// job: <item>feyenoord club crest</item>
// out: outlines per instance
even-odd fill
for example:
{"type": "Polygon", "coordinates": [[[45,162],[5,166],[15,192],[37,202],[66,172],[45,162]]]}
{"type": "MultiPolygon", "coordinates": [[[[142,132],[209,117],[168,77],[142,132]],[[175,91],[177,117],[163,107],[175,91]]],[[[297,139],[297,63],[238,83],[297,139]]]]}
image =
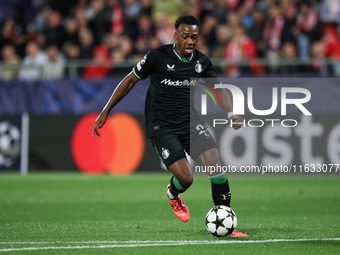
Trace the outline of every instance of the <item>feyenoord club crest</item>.
{"type": "Polygon", "coordinates": [[[199,62],[198,60],[196,66],[195,64],[195,69],[197,73],[201,73],[202,71],[202,66],[199,62]]]}
{"type": "Polygon", "coordinates": [[[169,157],[170,153],[168,149],[166,149],[162,148],[162,155],[163,159],[167,159],[169,157]]]}

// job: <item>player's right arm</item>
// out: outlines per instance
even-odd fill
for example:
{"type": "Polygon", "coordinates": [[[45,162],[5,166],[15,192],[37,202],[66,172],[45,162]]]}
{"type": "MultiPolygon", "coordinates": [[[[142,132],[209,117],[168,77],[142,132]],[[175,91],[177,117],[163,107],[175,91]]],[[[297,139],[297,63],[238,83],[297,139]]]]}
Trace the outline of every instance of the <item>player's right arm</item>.
{"type": "Polygon", "coordinates": [[[97,118],[94,124],[93,129],[92,137],[96,136],[97,134],[100,138],[100,133],[98,129],[102,128],[105,123],[110,111],[120,100],[126,96],[133,87],[139,80],[135,75],[133,72],[130,72],[118,85],[112,94],[110,98],[105,106],[102,111],[97,118]]]}
{"type": "Polygon", "coordinates": [[[102,128],[105,123],[110,111],[133,87],[139,80],[147,78],[154,70],[155,68],[153,63],[157,63],[157,55],[155,50],[150,50],[137,64],[132,70],[118,85],[100,114],[97,118],[94,124],[93,129],[92,138],[96,135],[100,136],[98,129],[102,128]]]}

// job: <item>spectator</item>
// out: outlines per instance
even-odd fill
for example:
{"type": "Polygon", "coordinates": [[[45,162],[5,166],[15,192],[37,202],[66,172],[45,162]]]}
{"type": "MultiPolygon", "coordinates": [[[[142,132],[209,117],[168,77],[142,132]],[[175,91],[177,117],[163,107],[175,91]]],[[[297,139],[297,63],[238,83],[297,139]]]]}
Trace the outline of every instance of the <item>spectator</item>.
{"type": "Polygon", "coordinates": [[[297,17],[295,32],[297,39],[299,51],[299,57],[304,60],[308,59],[309,57],[310,45],[321,38],[322,29],[321,24],[318,19],[318,15],[317,11],[311,8],[309,2],[302,2],[299,9],[299,13],[297,17]]]}
{"type": "Polygon", "coordinates": [[[163,17],[157,22],[156,27],[156,35],[160,41],[164,44],[174,43],[174,35],[175,29],[173,25],[170,21],[168,16],[165,14],[163,14],[163,17]]]}
{"type": "MultiPolygon", "coordinates": [[[[99,63],[99,56],[105,56],[106,62],[110,59],[114,61],[116,66],[123,60],[138,59],[140,52],[144,52],[161,44],[174,42],[173,36],[174,32],[173,23],[175,18],[184,13],[191,14],[201,19],[201,38],[199,48],[204,51],[209,50],[209,55],[217,58],[227,56],[225,44],[235,47],[235,39],[231,35],[238,35],[240,25],[245,29],[246,33],[245,37],[256,44],[256,57],[266,57],[269,62],[270,72],[284,72],[280,65],[280,59],[284,59],[289,62],[294,51],[302,61],[311,57],[315,67],[315,56],[322,43],[324,56],[330,64],[330,70],[335,74],[340,73],[340,39],[335,27],[340,20],[340,0],[203,0],[174,0],[170,1],[160,0],[69,0],[66,4],[62,1],[39,0],[23,4],[13,5],[12,16],[5,12],[1,20],[0,37],[0,51],[11,52],[6,45],[10,44],[14,46],[17,55],[23,59],[36,59],[25,54],[25,49],[29,42],[36,41],[40,50],[49,49],[51,45],[56,45],[59,51],[63,51],[68,63],[83,64],[77,60],[97,58],[92,63],[99,63]]],[[[240,61],[251,62],[250,69],[257,74],[255,60],[245,55],[240,61]]],[[[235,74],[250,71],[236,66],[235,74]]],[[[78,70],[78,74],[83,74],[84,65],[78,70]]],[[[239,52],[234,52],[233,59],[239,52]]],[[[238,48],[249,48],[243,45],[238,48]]],[[[289,68],[289,72],[297,71],[289,68]]]]}
{"type": "Polygon", "coordinates": [[[230,32],[234,32],[233,30],[238,27],[240,26],[241,22],[241,18],[238,12],[234,11],[229,11],[231,12],[228,12],[226,16],[227,16],[227,25],[229,26],[232,31],[230,32]]]}
{"type": "Polygon", "coordinates": [[[118,65],[124,63],[125,58],[125,56],[126,58],[125,53],[121,48],[118,48],[112,52],[112,62],[115,64],[113,65],[118,65]]]}
{"type": "MultiPolygon", "coordinates": [[[[256,52],[256,46],[254,42],[246,35],[243,26],[239,26],[235,27],[234,34],[231,39],[229,43],[225,47],[225,58],[229,64],[227,67],[226,71],[229,76],[235,77],[240,75],[242,71],[248,71],[243,67],[238,66],[239,62],[244,62],[248,63],[252,65],[254,64],[251,60],[257,57],[256,52]]],[[[254,65],[252,72],[256,72],[254,65]]]]}
{"type": "Polygon", "coordinates": [[[334,26],[330,25],[326,25],[324,30],[324,34],[321,40],[321,41],[324,47],[325,53],[325,55],[330,59],[332,63],[332,67],[333,71],[336,76],[340,76],[340,44],[339,35],[337,30],[334,26]]]}
{"type": "Polygon", "coordinates": [[[149,42],[151,38],[155,35],[155,28],[152,21],[150,17],[146,15],[142,15],[138,18],[137,22],[138,32],[138,36],[136,40],[135,47],[138,52],[147,52],[149,49],[149,42]]]}
{"type": "Polygon", "coordinates": [[[166,17],[169,23],[173,26],[173,24],[177,18],[178,17],[182,15],[187,13],[188,7],[186,1],[180,0],[173,0],[169,1],[159,0],[153,0],[153,9],[152,18],[154,22],[158,23],[166,17]]]}
{"type": "Polygon", "coordinates": [[[241,1],[239,0],[226,0],[227,5],[227,9],[233,11],[235,11],[239,5],[241,1]]]}
{"type": "Polygon", "coordinates": [[[188,3],[189,4],[187,14],[190,15],[194,16],[195,17],[201,17],[202,13],[202,1],[196,0],[189,0],[188,3]]]}
{"type": "Polygon", "coordinates": [[[122,34],[127,27],[125,26],[124,15],[124,10],[122,4],[117,0],[107,0],[106,5],[102,6],[102,0],[94,0],[91,2],[98,3],[95,5],[92,4],[94,9],[97,9],[97,12],[90,24],[93,32],[96,44],[100,44],[107,35],[113,33],[117,35],[122,34]]]}
{"type": "Polygon", "coordinates": [[[340,21],[340,0],[324,0],[321,7],[320,15],[321,17],[321,21],[326,22],[335,22],[339,23],[340,21]]]}
{"type": "MultiPolygon", "coordinates": [[[[99,54],[103,57],[105,61],[106,61],[110,60],[111,50],[111,44],[113,44],[112,47],[114,47],[115,42],[115,38],[111,38],[111,35],[107,35],[103,40],[103,42],[94,48],[93,52],[96,57],[99,54]]],[[[118,43],[122,45],[123,48],[124,43],[121,39],[120,42],[121,43],[118,43]]],[[[112,37],[116,37],[114,36],[112,36],[112,37]]]]}
{"type": "MultiPolygon", "coordinates": [[[[135,44],[135,55],[141,54],[142,54],[141,58],[139,58],[139,59],[143,58],[144,54],[142,53],[144,53],[151,49],[159,47],[162,45],[160,40],[155,36],[146,37],[140,36],[137,40],[135,44]]],[[[133,56],[135,57],[137,56],[133,56]]],[[[138,59],[137,57],[136,59],[138,59]]]]}
{"type": "Polygon", "coordinates": [[[7,19],[2,27],[1,41],[4,43],[14,43],[16,35],[15,30],[16,23],[15,23],[14,19],[10,18],[8,19],[7,19]]]}
{"type": "Polygon", "coordinates": [[[151,0],[142,0],[140,1],[141,3],[141,13],[142,15],[146,15],[150,17],[151,17],[152,13],[152,9],[153,1],[151,0]]]}
{"type": "Polygon", "coordinates": [[[48,18],[47,27],[45,31],[47,45],[52,45],[50,44],[57,45],[60,49],[66,40],[66,35],[64,27],[62,25],[62,18],[61,14],[57,11],[52,11],[49,16],[48,18]]]}
{"type": "Polygon", "coordinates": [[[73,77],[78,76],[82,74],[83,67],[82,65],[79,69],[79,61],[78,63],[79,58],[80,51],[78,45],[68,42],[66,42],[63,46],[63,50],[64,54],[67,59],[68,67],[66,70],[66,75],[69,77],[73,77]],[[78,62],[77,63],[73,63],[76,62],[78,62]]]}
{"type": "Polygon", "coordinates": [[[255,8],[260,10],[267,16],[269,16],[270,8],[276,5],[276,0],[258,0],[257,4],[256,2],[255,8]]]}
{"type": "Polygon", "coordinates": [[[296,20],[297,12],[297,8],[295,3],[294,0],[284,0],[281,2],[282,12],[284,17],[287,24],[289,24],[290,27],[294,25],[296,20]]]}
{"type": "Polygon", "coordinates": [[[78,31],[79,31],[78,27],[78,23],[76,19],[74,18],[69,18],[66,23],[66,41],[70,42],[74,44],[79,44],[79,38],[78,31]]]}
{"type": "MultiPolygon", "coordinates": [[[[324,0],[308,0],[308,1],[310,4],[311,8],[315,9],[320,15],[321,11],[324,0]]],[[[340,2],[339,0],[335,0],[335,1],[333,0],[333,2],[338,2],[336,3],[339,7],[340,2]]]]}
{"type": "Polygon", "coordinates": [[[65,43],[63,47],[63,51],[65,55],[68,60],[77,60],[80,56],[80,51],[79,47],[76,44],[68,43],[69,42],[65,43]]]}
{"type": "Polygon", "coordinates": [[[248,31],[247,30],[247,34],[256,44],[258,57],[264,57],[264,53],[266,48],[265,45],[263,38],[263,33],[264,27],[265,17],[263,12],[257,9],[252,12],[253,21],[254,21],[252,25],[248,31]]]}
{"type": "Polygon", "coordinates": [[[111,11],[109,12],[112,13],[110,23],[110,28],[111,26],[110,32],[116,35],[119,35],[123,33],[126,26],[125,25],[124,20],[123,5],[119,2],[121,1],[113,0],[109,0],[107,4],[107,8],[111,11]]]}
{"type": "Polygon", "coordinates": [[[102,50],[97,50],[99,51],[94,51],[93,61],[86,66],[84,71],[83,76],[86,79],[101,79],[105,77],[109,71],[111,65],[109,60],[107,60],[107,56],[106,55],[102,50]]]}
{"type": "Polygon", "coordinates": [[[2,49],[2,59],[3,63],[0,67],[0,75],[1,79],[8,80],[15,79],[17,76],[18,72],[19,58],[16,54],[16,53],[15,49],[13,45],[7,44],[9,45],[5,45],[2,49]]]}
{"type": "Polygon", "coordinates": [[[87,17],[89,21],[90,21],[89,26],[91,29],[94,36],[95,45],[96,44],[100,44],[107,34],[111,32],[111,30],[112,10],[110,8],[106,8],[106,7],[103,0],[92,0],[89,7],[87,9],[87,17]]]}
{"type": "Polygon", "coordinates": [[[286,42],[282,47],[281,54],[282,58],[290,62],[294,62],[297,56],[297,53],[296,48],[294,44],[290,42],[286,42]]]}
{"type": "Polygon", "coordinates": [[[328,67],[325,52],[325,47],[321,41],[316,41],[318,42],[314,42],[311,47],[311,55],[312,61],[311,72],[315,72],[316,71],[319,73],[328,73],[328,72],[330,68],[328,67]]]}
{"type": "Polygon", "coordinates": [[[196,46],[197,50],[201,51],[203,54],[208,55],[209,55],[209,48],[206,43],[202,40],[198,42],[196,46]]]}
{"type": "Polygon", "coordinates": [[[19,56],[24,56],[25,52],[25,45],[28,39],[28,37],[23,33],[23,29],[27,30],[24,28],[16,22],[14,18],[8,18],[4,23],[1,29],[0,38],[0,47],[7,44],[11,44],[14,45],[19,56]]]}
{"type": "Polygon", "coordinates": [[[218,0],[214,1],[214,6],[212,6],[209,8],[214,10],[214,15],[218,18],[219,22],[220,23],[222,24],[227,22],[227,18],[226,13],[228,11],[226,5],[226,1],[224,0],[218,0]]]}
{"type": "Polygon", "coordinates": [[[46,56],[40,49],[39,45],[34,41],[32,41],[27,44],[26,51],[27,54],[23,60],[21,64],[21,67],[19,71],[19,75],[18,78],[27,80],[38,79],[42,77],[42,69],[44,65],[45,65],[47,61],[47,57],[46,56]]]}
{"type": "Polygon", "coordinates": [[[129,37],[127,36],[121,36],[120,39],[121,48],[125,55],[125,59],[126,58],[133,52],[133,43],[129,37]]]}
{"type": "Polygon", "coordinates": [[[283,62],[280,68],[280,72],[283,74],[298,74],[302,72],[301,68],[296,62],[297,54],[297,52],[296,48],[294,44],[290,42],[287,42],[283,44],[281,52],[281,58],[283,61],[281,62],[283,62]]]}
{"type": "Polygon", "coordinates": [[[112,52],[111,57],[113,67],[110,71],[109,74],[111,75],[115,75],[130,72],[131,70],[132,69],[128,66],[124,65],[125,59],[126,61],[126,56],[124,50],[121,48],[117,48],[113,51],[112,52]]]}
{"type": "Polygon", "coordinates": [[[216,41],[215,36],[215,28],[218,24],[218,18],[212,15],[210,15],[205,18],[203,23],[200,27],[201,30],[200,35],[200,36],[204,38],[205,43],[209,44],[210,45],[214,42],[216,41]]]}
{"type": "Polygon", "coordinates": [[[243,0],[243,3],[244,7],[248,12],[252,12],[255,8],[255,7],[257,0],[243,0]]]}
{"type": "Polygon", "coordinates": [[[48,19],[49,11],[50,13],[50,8],[47,6],[43,8],[39,9],[34,19],[33,23],[36,31],[39,32],[43,32],[46,28],[46,20],[48,19]]]}
{"type": "Polygon", "coordinates": [[[109,56],[110,54],[113,50],[118,48],[121,47],[122,42],[121,40],[121,36],[120,36],[113,34],[109,34],[106,39],[105,42],[105,44],[109,51],[109,56]]]}
{"type": "Polygon", "coordinates": [[[230,35],[230,31],[229,27],[225,24],[221,24],[219,25],[218,25],[215,31],[215,35],[216,39],[215,43],[213,44],[210,51],[210,55],[215,58],[219,58],[224,56],[225,45],[227,44],[231,36],[230,35]]]}
{"type": "Polygon", "coordinates": [[[91,30],[84,28],[79,33],[80,50],[79,54],[79,58],[82,59],[88,60],[92,58],[92,54],[94,47],[94,38],[91,30]]]}
{"type": "Polygon", "coordinates": [[[254,21],[253,16],[252,16],[250,11],[244,7],[242,6],[238,8],[238,12],[240,16],[241,22],[241,23],[246,30],[247,30],[253,25],[254,21]]]}
{"type": "Polygon", "coordinates": [[[281,13],[281,11],[279,7],[275,5],[274,5],[270,7],[269,13],[269,17],[265,24],[264,35],[263,33],[264,40],[266,44],[267,49],[271,50],[272,51],[277,51],[281,47],[282,43],[283,32],[285,23],[284,19],[281,13]]]}
{"type": "MultiPolygon", "coordinates": [[[[75,4],[76,6],[78,2],[83,0],[76,0],[58,1],[53,1],[39,0],[45,2],[50,2],[48,3],[50,7],[50,8],[59,12],[63,17],[67,17],[68,15],[72,14],[75,4]]],[[[38,0],[34,0],[33,2],[36,1],[40,1],[38,0]]]]}
{"type": "Polygon", "coordinates": [[[136,0],[123,0],[124,6],[124,13],[126,28],[124,32],[132,39],[135,40],[138,34],[137,21],[141,11],[141,4],[136,0]]]}
{"type": "Polygon", "coordinates": [[[292,40],[292,36],[287,26],[286,26],[284,18],[282,14],[279,6],[275,5],[271,5],[269,9],[269,17],[265,24],[264,32],[263,35],[265,47],[266,49],[265,56],[269,62],[269,67],[270,71],[277,71],[279,63],[279,51],[282,45],[286,42],[292,40]]]}
{"type": "Polygon", "coordinates": [[[151,49],[156,48],[161,46],[161,42],[156,36],[152,36],[149,40],[149,49],[151,49]]]}
{"type": "Polygon", "coordinates": [[[47,49],[47,58],[48,58],[44,66],[43,67],[43,78],[58,79],[63,78],[64,74],[65,64],[63,56],[60,53],[59,48],[55,45],[50,45],[47,49]]]}
{"type": "Polygon", "coordinates": [[[78,26],[78,30],[80,31],[84,29],[88,29],[89,25],[88,22],[89,24],[86,14],[85,9],[81,8],[77,8],[75,12],[75,18],[77,22],[78,26]]]}
{"type": "Polygon", "coordinates": [[[91,21],[97,17],[100,12],[101,11],[103,10],[105,6],[104,5],[104,0],[90,0],[90,4],[86,7],[85,12],[85,13],[87,20],[91,21]]]}
{"type": "Polygon", "coordinates": [[[41,32],[37,32],[39,33],[36,33],[35,40],[39,46],[41,50],[42,49],[45,49],[47,46],[47,41],[45,33],[41,32]]]}

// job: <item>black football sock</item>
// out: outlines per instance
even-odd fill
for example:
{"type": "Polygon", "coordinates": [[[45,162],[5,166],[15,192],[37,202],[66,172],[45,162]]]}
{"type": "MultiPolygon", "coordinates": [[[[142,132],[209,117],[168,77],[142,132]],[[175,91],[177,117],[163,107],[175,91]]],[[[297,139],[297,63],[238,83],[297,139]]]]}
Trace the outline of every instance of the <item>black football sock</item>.
{"type": "Polygon", "coordinates": [[[212,177],[209,178],[211,182],[212,192],[212,197],[215,205],[225,205],[229,207],[230,207],[231,197],[231,195],[228,180],[225,173],[223,173],[223,174],[212,177]]]}

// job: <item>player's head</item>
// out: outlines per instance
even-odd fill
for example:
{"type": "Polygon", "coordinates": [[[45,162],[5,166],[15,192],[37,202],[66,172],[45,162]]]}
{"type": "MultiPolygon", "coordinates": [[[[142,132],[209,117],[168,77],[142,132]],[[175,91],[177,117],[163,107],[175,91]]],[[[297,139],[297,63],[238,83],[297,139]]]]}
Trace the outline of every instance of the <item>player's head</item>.
{"type": "Polygon", "coordinates": [[[198,19],[191,15],[183,15],[178,18],[175,22],[175,28],[176,30],[174,36],[176,40],[176,49],[182,58],[186,58],[190,56],[197,44],[199,35],[199,23],[198,19]]]}
{"type": "Polygon", "coordinates": [[[199,27],[199,22],[197,18],[191,15],[183,15],[179,17],[176,20],[174,26],[175,24],[175,29],[178,30],[178,29],[181,24],[192,25],[197,25],[195,26],[199,27]]]}

